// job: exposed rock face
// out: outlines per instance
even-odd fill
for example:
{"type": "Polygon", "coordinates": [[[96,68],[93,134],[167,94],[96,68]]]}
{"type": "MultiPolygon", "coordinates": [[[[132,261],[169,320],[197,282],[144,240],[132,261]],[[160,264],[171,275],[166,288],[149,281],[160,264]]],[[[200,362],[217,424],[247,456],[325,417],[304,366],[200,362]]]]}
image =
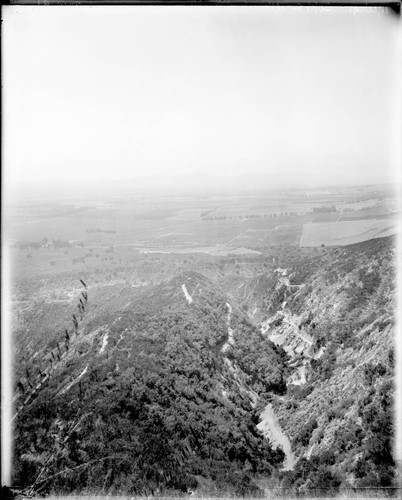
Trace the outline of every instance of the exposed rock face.
{"type": "MultiPolygon", "coordinates": [[[[390,485],[393,465],[391,440],[393,435],[393,367],[395,335],[396,250],[392,239],[380,239],[339,249],[332,249],[323,257],[317,257],[316,263],[310,261],[308,272],[303,272],[304,285],[293,289],[285,286],[281,272],[275,283],[261,290],[261,279],[248,282],[249,293],[246,297],[263,334],[286,351],[290,357],[289,366],[291,373],[287,380],[288,390],[286,396],[272,399],[272,408],[285,434],[290,438],[293,450],[298,460],[331,456],[329,470],[340,474],[349,485],[377,484],[390,485]],[[375,427],[386,434],[377,442],[377,452],[370,448],[375,427]],[[382,407],[379,414],[368,416],[379,403],[382,407]],[[260,294],[254,293],[253,287],[260,290],[260,294]]],[[[298,271],[295,267],[287,270],[292,284],[292,274],[298,271]]]]}

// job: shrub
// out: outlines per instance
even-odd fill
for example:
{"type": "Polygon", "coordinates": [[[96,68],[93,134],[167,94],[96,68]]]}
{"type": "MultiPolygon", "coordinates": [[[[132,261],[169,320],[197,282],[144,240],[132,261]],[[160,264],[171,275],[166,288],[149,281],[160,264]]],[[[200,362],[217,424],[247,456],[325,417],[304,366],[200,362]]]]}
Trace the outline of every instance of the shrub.
{"type": "Polygon", "coordinates": [[[299,433],[297,434],[293,440],[293,444],[296,445],[300,444],[301,446],[306,447],[308,444],[310,440],[312,434],[315,428],[317,428],[317,421],[315,418],[311,418],[303,427],[299,433]]]}

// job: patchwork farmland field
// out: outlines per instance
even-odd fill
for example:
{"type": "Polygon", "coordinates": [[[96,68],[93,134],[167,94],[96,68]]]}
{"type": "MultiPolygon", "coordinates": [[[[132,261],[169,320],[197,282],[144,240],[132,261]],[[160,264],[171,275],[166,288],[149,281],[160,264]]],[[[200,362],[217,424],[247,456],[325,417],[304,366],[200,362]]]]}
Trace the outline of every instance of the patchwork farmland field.
{"type": "Polygon", "coordinates": [[[13,262],[20,275],[31,274],[52,275],[64,271],[78,272],[101,269],[110,274],[112,268],[129,266],[146,254],[200,254],[218,257],[225,255],[267,254],[274,248],[346,245],[395,233],[399,222],[400,201],[394,190],[386,186],[367,186],[358,188],[349,187],[323,190],[273,192],[237,195],[223,193],[219,196],[192,196],[188,193],[168,197],[163,193],[140,196],[134,192],[124,197],[110,196],[106,199],[96,193],[84,197],[77,196],[68,201],[61,202],[39,198],[10,207],[7,216],[7,231],[4,237],[13,248],[13,262]]]}
{"type": "Polygon", "coordinates": [[[400,223],[396,220],[379,219],[377,220],[355,220],[334,222],[311,223],[303,225],[303,230],[300,242],[300,247],[311,247],[324,245],[326,246],[347,245],[364,241],[374,238],[386,236],[397,233],[400,223]]]}

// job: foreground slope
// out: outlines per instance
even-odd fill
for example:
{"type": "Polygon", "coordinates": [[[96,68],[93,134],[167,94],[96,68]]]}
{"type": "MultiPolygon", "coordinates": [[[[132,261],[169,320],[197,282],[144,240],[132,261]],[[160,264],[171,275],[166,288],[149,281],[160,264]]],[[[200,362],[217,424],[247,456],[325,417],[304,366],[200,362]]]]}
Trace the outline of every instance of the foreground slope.
{"type": "MultiPolygon", "coordinates": [[[[60,346],[50,369],[41,367],[46,379],[29,399],[21,393],[17,404],[19,412],[15,420],[15,485],[30,487],[38,493],[80,491],[148,494],[154,492],[185,491],[197,487],[212,490],[225,490],[240,494],[257,491],[250,479],[259,474],[270,475],[283,461],[283,452],[273,450],[256,426],[258,415],[246,384],[246,376],[224,355],[230,329],[236,330],[236,338],[252,337],[260,354],[268,357],[280,370],[284,369],[285,353],[265,338],[236,311],[228,322],[228,304],[209,281],[199,274],[191,273],[147,289],[145,294],[122,290],[108,303],[108,310],[90,305],[76,333],[70,332],[68,341],[60,346]],[[113,300],[125,305],[116,313],[113,300]]],[[[37,354],[44,362],[53,356],[50,343],[37,354]]],[[[19,382],[26,390],[35,370],[30,364],[28,371],[32,373],[19,382]]],[[[268,379],[263,389],[270,391],[275,389],[268,379]]]]}
{"type": "Polygon", "coordinates": [[[19,296],[15,328],[17,343],[14,484],[38,493],[175,493],[196,488],[199,493],[258,493],[256,484],[299,492],[355,487],[396,488],[397,482],[393,451],[394,435],[393,396],[396,274],[395,267],[396,252],[394,238],[383,238],[340,248],[297,249],[285,248],[268,250],[262,255],[210,258],[193,256],[176,264],[172,257],[156,256],[129,273],[122,269],[114,281],[96,282],[96,276],[88,275],[88,304],[77,314],[76,303],[84,290],[80,286],[69,288],[68,297],[59,292],[61,278],[50,283],[39,280],[36,295],[32,291],[19,296]],[[71,311],[78,316],[77,332],[71,323],[71,311]],[[67,317],[69,338],[63,336],[67,317]],[[133,280],[123,279],[124,273],[132,275],[133,280]]]}

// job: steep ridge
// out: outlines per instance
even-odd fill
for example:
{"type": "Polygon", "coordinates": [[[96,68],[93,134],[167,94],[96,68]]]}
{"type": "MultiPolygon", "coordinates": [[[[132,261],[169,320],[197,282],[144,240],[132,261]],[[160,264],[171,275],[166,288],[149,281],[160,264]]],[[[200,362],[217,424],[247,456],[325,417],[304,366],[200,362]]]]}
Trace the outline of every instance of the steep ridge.
{"type": "Polygon", "coordinates": [[[252,391],[247,385],[247,376],[238,366],[237,357],[228,358],[235,336],[243,343],[248,335],[253,335],[258,351],[274,357],[281,363],[272,343],[265,340],[243,315],[232,314],[232,307],[209,280],[197,273],[190,273],[148,288],[146,292],[135,290],[129,301],[129,293],[124,289],[109,301],[107,312],[95,299],[90,301],[87,316],[78,337],[46,382],[27,405],[23,407],[15,420],[16,449],[14,466],[16,483],[38,494],[54,491],[69,492],[84,488],[93,491],[150,493],[184,491],[196,488],[209,491],[224,490],[239,494],[257,492],[252,478],[262,474],[269,475],[282,463],[284,457],[281,451],[275,451],[257,428],[258,414],[253,408],[252,391]],[[113,299],[125,304],[124,310],[115,309],[113,299]],[[183,292],[183,283],[192,299],[191,304],[183,292]],[[236,322],[241,316],[242,322],[239,329],[236,322]],[[222,382],[225,386],[225,395],[221,394],[222,382]]]}

